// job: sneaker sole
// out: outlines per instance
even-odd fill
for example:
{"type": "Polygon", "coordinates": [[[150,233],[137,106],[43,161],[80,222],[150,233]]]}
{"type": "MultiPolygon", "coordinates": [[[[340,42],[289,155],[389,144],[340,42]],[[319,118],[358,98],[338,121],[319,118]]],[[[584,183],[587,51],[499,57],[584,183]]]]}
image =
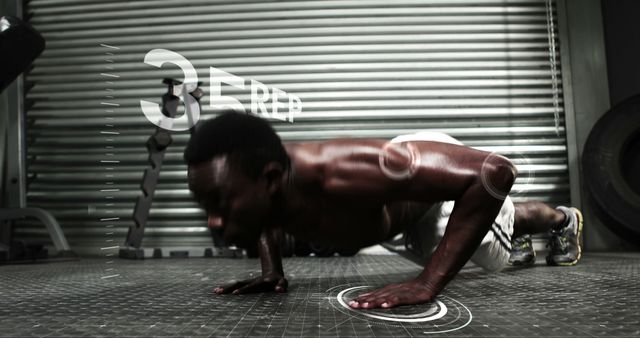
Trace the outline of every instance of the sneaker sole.
{"type": "Polygon", "coordinates": [[[535,256],[532,260],[528,261],[513,261],[508,263],[509,265],[514,266],[521,267],[530,266],[534,265],[536,261],[535,256]]]}
{"type": "Polygon", "coordinates": [[[573,207],[569,209],[575,213],[578,221],[577,242],[578,249],[578,253],[576,259],[570,262],[552,262],[547,258],[548,265],[565,266],[572,266],[576,265],[581,258],[581,253],[582,249],[581,238],[583,227],[583,216],[581,212],[577,208],[573,207]]]}
{"type": "Polygon", "coordinates": [[[535,251],[536,250],[532,250],[532,259],[527,261],[521,260],[509,260],[508,263],[511,267],[512,266],[522,267],[535,265],[536,261],[536,257],[537,255],[535,251]]]}

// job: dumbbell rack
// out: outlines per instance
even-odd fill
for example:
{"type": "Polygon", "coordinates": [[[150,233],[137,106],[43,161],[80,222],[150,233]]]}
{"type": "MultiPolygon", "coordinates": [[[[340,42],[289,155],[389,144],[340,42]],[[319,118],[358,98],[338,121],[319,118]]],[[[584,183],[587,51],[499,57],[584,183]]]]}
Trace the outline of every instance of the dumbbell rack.
{"type": "MultiPolygon", "coordinates": [[[[166,150],[172,144],[172,138],[169,131],[161,127],[157,127],[154,134],[150,136],[146,144],[149,155],[148,160],[149,166],[144,173],[141,185],[142,194],[138,197],[134,208],[133,217],[134,224],[130,225],[124,246],[119,249],[119,257],[127,259],[144,259],[144,251],[142,247],[142,242],[150,211],[166,150]]],[[[177,114],[177,109],[180,102],[180,95],[190,95],[195,98],[198,103],[203,94],[202,90],[198,87],[193,88],[176,80],[164,78],[163,83],[168,84],[168,91],[162,97],[162,114],[173,119],[177,114]]],[[[215,256],[230,257],[242,256],[242,251],[217,247],[205,250],[205,257],[211,257],[215,256]]],[[[170,252],[171,257],[188,257],[188,252],[182,251],[170,252]]],[[[162,258],[162,249],[154,247],[153,258],[162,258]]],[[[189,107],[185,104],[185,113],[191,118],[189,107]]],[[[194,127],[189,131],[193,133],[194,127]]]]}

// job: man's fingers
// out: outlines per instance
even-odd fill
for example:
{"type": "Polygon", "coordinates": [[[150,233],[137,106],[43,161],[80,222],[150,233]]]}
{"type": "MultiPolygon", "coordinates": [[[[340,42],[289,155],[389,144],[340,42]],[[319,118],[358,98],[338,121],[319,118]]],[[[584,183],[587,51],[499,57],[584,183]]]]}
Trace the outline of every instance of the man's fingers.
{"type": "Polygon", "coordinates": [[[400,303],[400,299],[395,292],[381,292],[369,295],[358,301],[354,300],[348,304],[354,308],[362,308],[366,309],[379,308],[389,308],[394,307],[400,303]]]}
{"type": "Polygon", "coordinates": [[[388,293],[383,290],[379,291],[371,294],[363,298],[358,301],[360,309],[361,308],[366,308],[364,309],[372,308],[376,308],[380,306],[384,301],[388,293]]]}
{"type": "Polygon", "coordinates": [[[213,290],[215,294],[224,294],[232,292],[235,288],[229,287],[218,287],[213,290]]]}
{"type": "Polygon", "coordinates": [[[362,304],[362,307],[366,309],[375,308],[379,308],[383,302],[384,303],[386,301],[384,297],[378,297],[380,298],[376,298],[362,304]]]}
{"type": "Polygon", "coordinates": [[[388,294],[394,287],[395,286],[391,285],[380,289],[357,296],[354,300],[360,303],[365,302],[367,302],[380,297],[381,295],[388,294]]]}
{"type": "Polygon", "coordinates": [[[234,291],[233,294],[241,294],[257,292],[273,291],[280,292],[286,292],[288,284],[287,280],[281,277],[274,286],[273,280],[267,281],[263,280],[251,283],[245,286],[234,291]]]}
{"type": "Polygon", "coordinates": [[[278,282],[274,288],[276,292],[286,292],[288,285],[288,283],[286,279],[284,278],[282,278],[278,280],[278,282]]]}
{"type": "Polygon", "coordinates": [[[235,295],[239,295],[245,293],[249,293],[266,291],[268,284],[263,282],[254,282],[237,289],[232,292],[235,295]]]}
{"type": "Polygon", "coordinates": [[[251,279],[232,283],[218,287],[213,290],[216,294],[225,294],[229,293],[236,294],[244,294],[248,293],[272,291],[281,292],[286,292],[288,285],[286,278],[277,278],[279,279],[271,278],[251,279]]]}
{"type": "Polygon", "coordinates": [[[393,296],[389,297],[385,297],[387,298],[379,305],[383,308],[389,308],[394,307],[399,303],[400,299],[398,296],[393,296]]]}
{"type": "Polygon", "coordinates": [[[214,289],[214,292],[218,294],[227,294],[232,292],[241,286],[241,284],[240,283],[236,283],[236,284],[218,287],[214,289]]]}
{"type": "Polygon", "coordinates": [[[217,294],[225,294],[230,293],[239,288],[247,284],[249,282],[245,281],[235,281],[215,288],[214,289],[213,291],[217,294]]]}
{"type": "MultiPolygon", "coordinates": [[[[365,293],[358,296],[352,300],[348,304],[353,308],[366,308],[381,307],[387,298],[390,298],[399,286],[398,284],[393,284],[380,289],[365,293]]],[[[388,307],[391,304],[387,303],[384,307],[388,307]]]]}
{"type": "Polygon", "coordinates": [[[423,285],[413,282],[404,282],[406,283],[393,284],[380,289],[357,296],[348,303],[351,308],[358,309],[390,308],[402,305],[420,304],[426,302],[433,301],[434,295],[430,290],[423,285]]]}

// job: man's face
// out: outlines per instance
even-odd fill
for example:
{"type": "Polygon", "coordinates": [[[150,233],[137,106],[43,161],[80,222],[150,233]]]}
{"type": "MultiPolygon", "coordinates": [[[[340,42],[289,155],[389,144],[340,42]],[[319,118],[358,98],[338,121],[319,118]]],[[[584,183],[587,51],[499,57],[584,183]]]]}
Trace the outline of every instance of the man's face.
{"type": "Polygon", "coordinates": [[[200,164],[188,166],[188,179],[189,187],[198,203],[204,208],[208,215],[208,223],[210,227],[223,230],[223,239],[227,245],[235,244],[241,247],[246,247],[256,242],[260,235],[262,229],[267,222],[271,206],[271,199],[268,192],[266,179],[259,177],[255,180],[247,176],[242,170],[234,169],[234,164],[229,162],[228,156],[220,156],[200,164]]]}

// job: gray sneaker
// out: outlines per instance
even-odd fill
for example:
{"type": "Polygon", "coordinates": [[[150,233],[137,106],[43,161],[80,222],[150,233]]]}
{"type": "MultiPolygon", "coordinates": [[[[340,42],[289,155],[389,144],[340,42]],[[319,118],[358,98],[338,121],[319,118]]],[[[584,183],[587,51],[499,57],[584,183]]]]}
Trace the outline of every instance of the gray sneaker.
{"type": "Polygon", "coordinates": [[[583,217],[580,211],[576,208],[568,208],[560,205],[557,209],[565,213],[568,219],[568,223],[562,230],[550,230],[551,237],[547,245],[550,249],[549,253],[546,258],[547,264],[554,266],[571,266],[577,264],[581,257],[581,236],[583,228],[583,217]]]}
{"type": "Polygon", "coordinates": [[[536,258],[536,253],[534,249],[533,250],[531,236],[527,234],[516,238],[512,242],[512,249],[511,254],[509,260],[509,264],[513,266],[529,266],[535,264],[536,258]]]}

